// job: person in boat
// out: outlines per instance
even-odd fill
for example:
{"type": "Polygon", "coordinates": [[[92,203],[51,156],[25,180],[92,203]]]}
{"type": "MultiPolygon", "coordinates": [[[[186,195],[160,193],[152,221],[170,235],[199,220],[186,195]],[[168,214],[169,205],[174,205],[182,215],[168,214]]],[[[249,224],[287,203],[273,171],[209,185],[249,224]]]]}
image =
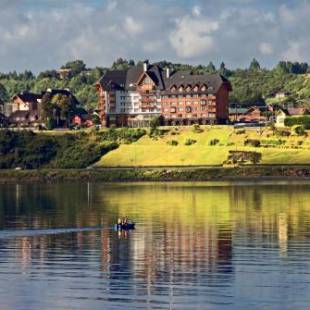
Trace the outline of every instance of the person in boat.
{"type": "Polygon", "coordinates": [[[120,225],[122,224],[122,219],[120,218],[118,218],[117,224],[120,225]]]}

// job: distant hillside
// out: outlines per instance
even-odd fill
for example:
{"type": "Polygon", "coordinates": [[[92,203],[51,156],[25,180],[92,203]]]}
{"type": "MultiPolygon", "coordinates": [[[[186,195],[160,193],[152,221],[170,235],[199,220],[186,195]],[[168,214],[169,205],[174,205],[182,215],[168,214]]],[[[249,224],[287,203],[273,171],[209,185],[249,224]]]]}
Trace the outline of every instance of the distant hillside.
{"type": "MultiPolygon", "coordinates": [[[[273,94],[279,92],[290,92],[290,97],[286,99],[289,103],[293,103],[297,105],[309,105],[310,97],[310,76],[308,64],[304,63],[299,63],[281,62],[274,68],[269,70],[261,69],[259,64],[254,58],[248,69],[244,69],[228,70],[223,62],[218,69],[211,62],[207,65],[202,65],[194,66],[186,64],[177,64],[165,61],[158,62],[163,68],[168,66],[173,70],[192,70],[195,74],[211,73],[218,71],[223,75],[229,78],[233,86],[233,90],[230,101],[241,106],[248,106],[262,104],[273,94]]],[[[87,68],[83,61],[79,60],[69,62],[61,68],[69,71],[69,75],[62,79],[58,71],[54,70],[43,71],[36,76],[29,70],[19,74],[13,72],[6,74],[0,73],[0,99],[6,101],[15,94],[26,90],[36,92],[44,91],[48,88],[69,88],[76,96],[84,108],[93,108],[97,106],[97,95],[93,84],[109,69],[125,69],[136,64],[132,59],[128,61],[120,58],[114,62],[110,68],[97,67],[95,68],[87,68]]]]}

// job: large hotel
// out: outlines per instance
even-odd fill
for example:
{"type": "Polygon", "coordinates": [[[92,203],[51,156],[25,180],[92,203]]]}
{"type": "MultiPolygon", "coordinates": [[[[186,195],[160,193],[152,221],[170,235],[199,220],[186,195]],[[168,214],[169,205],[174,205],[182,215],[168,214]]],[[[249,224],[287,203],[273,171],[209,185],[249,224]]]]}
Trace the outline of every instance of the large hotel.
{"type": "Polygon", "coordinates": [[[96,85],[99,93],[99,109],[101,118],[103,125],[129,126],[133,127],[142,126],[147,126],[152,118],[161,116],[163,125],[189,125],[197,123],[202,124],[223,123],[227,122],[229,115],[228,109],[229,101],[229,92],[232,90],[229,81],[218,73],[201,75],[195,75],[188,71],[184,71],[172,72],[168,69],[162,69],[158,64],[150,64],[146,61],[127,70],[119,70],[109,71],[100,79],[96,85]]]}

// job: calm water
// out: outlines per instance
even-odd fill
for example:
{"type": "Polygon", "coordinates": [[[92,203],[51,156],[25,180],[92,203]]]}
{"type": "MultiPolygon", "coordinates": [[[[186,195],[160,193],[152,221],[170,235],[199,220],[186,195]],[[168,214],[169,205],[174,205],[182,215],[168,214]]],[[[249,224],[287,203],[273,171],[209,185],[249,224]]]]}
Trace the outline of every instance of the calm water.
{"type": "Polygon", "coordinates": [[[79,184],[1,185],[0,191],[0,309],[123,309],[239,309],[310,309],[310,183],[253,184],[204,183],[198,184],[181,183],[177,184],[79,184]],[[136,221],[137,229],[127,234],[119,234],[109,228],[121,215],[127,215],[136,221]],[[100,225],[105,229],[88,229],[100,225]]]}

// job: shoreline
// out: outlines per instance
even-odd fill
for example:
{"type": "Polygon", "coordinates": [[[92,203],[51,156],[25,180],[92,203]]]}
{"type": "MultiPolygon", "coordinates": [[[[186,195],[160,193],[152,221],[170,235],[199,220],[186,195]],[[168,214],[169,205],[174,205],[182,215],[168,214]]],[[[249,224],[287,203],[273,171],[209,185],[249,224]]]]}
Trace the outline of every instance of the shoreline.
{"type": "Polygon", "coordinates": [[[227,167],[200,167],[130,167],[121,167],[82,169],[50,169],[28,170],[0,170],[0,184],[15,183],[30,183],[45,182],[49,183],[62,181],[79,182],[152,182],[182,182],[187,181],[191,182],[212,181],[245,181],[249,180],[253,181],[268,180],[310,180],[310,165],[285,165],[277,166],[279,165],[261,166],[255,166],[227,167]]]}

